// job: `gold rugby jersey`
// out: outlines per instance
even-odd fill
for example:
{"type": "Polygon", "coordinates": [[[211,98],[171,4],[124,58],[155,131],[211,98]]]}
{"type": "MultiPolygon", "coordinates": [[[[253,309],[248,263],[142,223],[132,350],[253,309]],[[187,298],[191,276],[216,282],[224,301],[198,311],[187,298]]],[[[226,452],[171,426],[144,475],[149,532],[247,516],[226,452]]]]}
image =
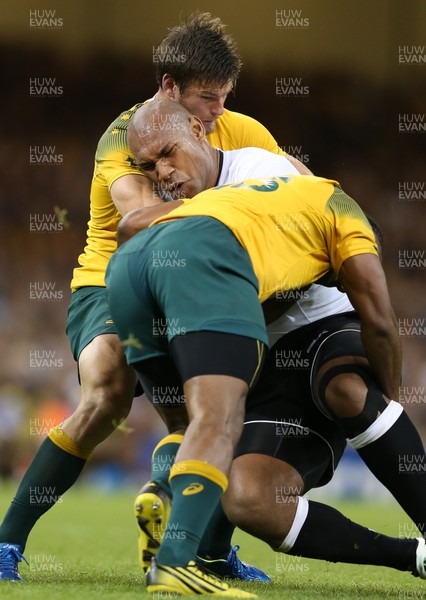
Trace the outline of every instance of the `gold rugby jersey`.
{"type": "Polygon", "coordinates": [[[261,303],[277,292],[297,289],[316,281],[332,268],[337,275],[344,261],[352,256],[368,253],[378,254],[373,232],[364,213],[355,201],[344,192],[336,181],[312,176],[287,176],[253,180],[213,188],[184,201],[183,205],[153,222],[152,226],[158,223],[193,216],[210,216],[220,221],[230,229],[249,255],[259,283],[259,298],[261,303]]]}
{"type": "MultiPolygon", "coordinates": [[[[86,245],[83,252],[78,259],[79,267],[75,268],[71,285],[72,291],[84,286],[105,286],[104,276],[108,262],[117,247],[116,237],[117,227],[121,217],[112,200],[110,190],[113,183],[121,177],[130,174],[143,175],[128,147],[127,140],[127,128],[134,113],[144,103],[139,103],[121,114],[108,128],[99,141],[95,157],[95,162],[90,194],[90,218],[88,225],[86,245]]],[[[212,145],[223,150],[233,150],[250,146],[263,148],[272,152],[285,154],[265,127],[250,117],[226,109],[223,115],[217,119],[215,131],[207,137],[212,145]]]]}

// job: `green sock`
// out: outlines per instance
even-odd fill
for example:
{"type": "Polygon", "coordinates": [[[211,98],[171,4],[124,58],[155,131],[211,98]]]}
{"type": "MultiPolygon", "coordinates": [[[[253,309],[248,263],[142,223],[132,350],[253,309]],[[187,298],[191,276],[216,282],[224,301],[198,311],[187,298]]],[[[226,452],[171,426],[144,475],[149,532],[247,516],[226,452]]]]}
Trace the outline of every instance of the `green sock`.
{"type": "Polygon", "coordinates": [[[214,559],[227,557],[230,551],[232,537],[235,527],[227,518],[223,510],[221,502],[219,501],[208,524],[200,543],[198,553],[199,557],[214,559]]]}
{"type": "Polygon", "coordinates": [[[227,484],[227,479],[224,474],[210,464],[201,461],[192,460],[175,463],[171,470],[170,483],[173,500],[171,513],[157,557],[159,563],[170,566],[184,566],[191,560],[195,560],[201,538],[227,484]]]}
{"type": "Polygon", "coordinates": [[[70,488],[77,479],[87,460],[77,457],[61,449],[47,437],[40,446],[33,460],[27,470],[22,480],[0,527],[0,542],[6,542],[20,545],[24,549],[30,532],[37,520],[57,502],[62,494],[70,488]]]}
{"type": "Polygon", "coordinates": [[[177,434],[171,434],[162,439],[153,451],[152,460],[151,481],[154,481],[160,484],[163,489],[171,496],[171,490],[169,480],[170,470],[174,462],[175,457],[184,436],[177,434]]]}

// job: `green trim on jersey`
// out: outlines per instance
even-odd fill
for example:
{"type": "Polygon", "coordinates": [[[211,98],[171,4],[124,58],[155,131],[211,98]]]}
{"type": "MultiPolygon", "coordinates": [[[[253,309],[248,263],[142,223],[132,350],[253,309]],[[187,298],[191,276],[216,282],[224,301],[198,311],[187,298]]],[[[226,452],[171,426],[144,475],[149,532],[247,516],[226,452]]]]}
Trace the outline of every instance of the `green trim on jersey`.
{"type": "Polygon", "coordinates": [[[325,213],[328,214],[333,213],[339,216],[352,218],[360,221],[371,230],[371,227],[365,214],[356,201],[343,191],[340,185],[335,185],[334,190],[327,203],[325,209],[325,213]]]}
{"type": "Polygon", "coordinates": [[[116,151],[123,151],[129,154],[128,163],[138,171],[140,171],[135,161],[134,156],[130,153],[127,141],[127,130],[133,116],[136,111],[144,103],[138,103],[128,110],[121,113],[110,125],[99,140],[98,146],[95,157],[95,161],[116,151]]]}

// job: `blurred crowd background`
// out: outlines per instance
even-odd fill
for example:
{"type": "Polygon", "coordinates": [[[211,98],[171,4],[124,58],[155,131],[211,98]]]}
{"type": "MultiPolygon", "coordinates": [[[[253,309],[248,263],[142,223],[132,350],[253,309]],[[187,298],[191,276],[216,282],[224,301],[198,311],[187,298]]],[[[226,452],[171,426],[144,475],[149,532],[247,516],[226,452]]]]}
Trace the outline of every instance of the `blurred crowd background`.
{"type": "MultiPolygon", "coordinates": [[[[0,478],[19,478],[48,430],[75,409],[80,394],[77,373],[64,330],[70,294],[69,281],[84,243],[89,210],[89,193],[96,143],[106,127],[120,112],[155,93],[153,48],[186,10],[201,8],[221,17],[239,44],[244,64],[235,95],[230,97],[226,107],[254,116],[272,131],[279,145],[306,163],[315,173],[336,179],[382,225],[385,241],[384,264],[402,336],[404,355],[404,372],[400,399],[426,439],[426,330],[425,237],[426,91],[425,36],[417,20],[425,16],[424,3],[414,1],[403,12],[398,2],[377,0],[375,32],[368,2],[353,0],[304,1],[249,3],[243,12],[222,2],[182,2],[179,8],[169,1],[157,6],[132,0],[89,2],[39,4],[21,0],[5,10],[0,43],[2,129],[0,140],[1,197],[0,251],[0,478]],[[30,10],[55,10],[56,26],[36,28],[30,25],[30,10]],[[39,98],[30,93],[30,79],[54,78],[55,93],[39,98]],[[278,27],[276,17],[300,9],[304,27],[278,27]],[[301,96],[277,93],[284,77],[305,87],[301,96]],[[54,157],[49,164],[35,164],[31,156],[49,155],[54,157]],[[416,55],[416,63],[399,59],[416,55]]],[[[137,485],[148,477],[150,452],[165,430],[146,400],[136,399],[129,419],[96,450],[84,477],[108,488],[123,484],[137,485]]]]}

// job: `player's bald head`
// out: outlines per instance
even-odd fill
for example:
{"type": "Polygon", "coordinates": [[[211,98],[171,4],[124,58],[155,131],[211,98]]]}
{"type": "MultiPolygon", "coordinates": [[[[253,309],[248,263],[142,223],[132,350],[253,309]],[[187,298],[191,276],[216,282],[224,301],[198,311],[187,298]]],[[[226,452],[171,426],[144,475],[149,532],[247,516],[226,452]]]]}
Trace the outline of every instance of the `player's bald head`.
{"type": "Polygon", "coordinates": [[[156,184],[168,185],[167,192],[171,191],[171,195],[178,193],[187,197],[192,197],[203,190],[213,186],[219,175],[219,154],[206,139],[204,126],[201,120],[187,111],[179,102],[167,99],[149,101],[136,111],[128,128],[128,143],[136,164],[145,176],[156,184]]]}
{"type": "Polygon", "coordinates": [[[190,135],[192,116],[179,102],[168,99],[150,101],[139,108],[134,115],[128,129],[128,141],[131,152],[135,153],[135,149],[139,147],[143,139],[144,143],[152,137],[163,133],[172,135],[177,133],[190,135]]]}

